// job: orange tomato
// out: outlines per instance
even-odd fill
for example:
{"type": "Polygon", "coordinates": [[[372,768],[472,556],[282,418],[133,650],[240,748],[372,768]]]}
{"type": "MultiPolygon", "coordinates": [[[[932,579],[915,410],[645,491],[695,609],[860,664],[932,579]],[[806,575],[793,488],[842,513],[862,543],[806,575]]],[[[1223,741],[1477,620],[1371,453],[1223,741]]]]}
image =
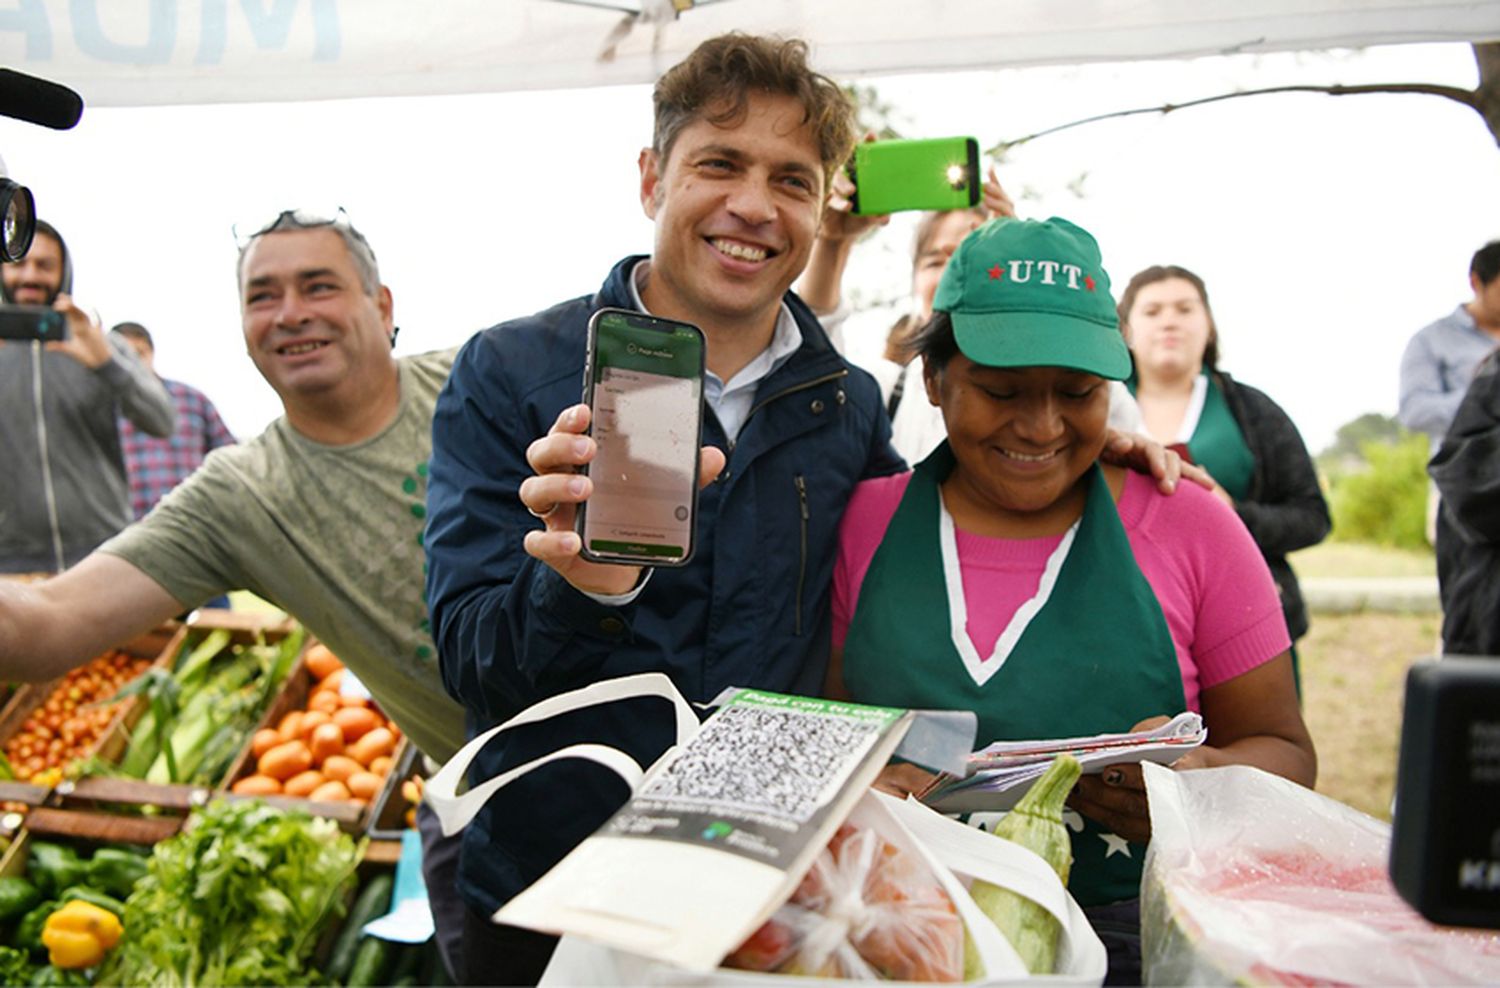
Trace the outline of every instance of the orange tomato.
{"type": "Polygon", "coordinates": [[[350,776],[346,783],[348,790],[354,797],[367,800],[373,799],[380,789],[383,781],[379,776],[367,771],[361,771],[350,776]]]}
{"type": "Polygon", "coordinates": [[[393,757],[386,755],[375,757],[368,766],[369,771],[380,776],[384,776],[388,774],[393,765],[393,757]]]}
{"type": "Polygon", "coordinates": [[[342,661],[325,645],[321,643],[315,643],[310,646],[305,654],[304,660],[310,672],[315,680],[322,680],[334,671],[343,667],[342,661]]]}
{"type": "Polygon", "coordinates": [[[343,754],[345,747],[343,730],[336,723],[326,723],[317,727],[312,733],[309,743],[314,764],[321,765],[330,757],[343,754]]]}
{"type": "Polygon", "coordinates": [[[337,781],[345,781],[355,773],[363,770],[361,764],[346,755],[339,754],[328,757],[322,764],[322,772],[327,779],[337,781]]]}
{"type": "Polygon", "coordinates": [[[309,738],[318,726],[330,724],[332,718],[329,713],[319,710],[307,710],[300,721],[299,736],[305,740],[309,738]]]}
{"type": "Polygon", "coordinates": [[[292,711],[285,714],[277,726],[277,731],[283,742],[294,740],[300,736],[300,724],[304,711],[292,711]]]}
{"type": "MultiPolygon", "coordinates": [[[[354,743],[367,734],[381,726],[381,718],[371,710],[361,707],[342,707],[332,713],[332,721],[342,729],[345,744],[354,743]]],[[[377,752],[377,754],[383,754],[388,752],[377,752]]]]}
{"type": "Polygon", "coordinates": [[[347,801],[352,794],[343,782],[335,781],[328,781],[311,792],[307,798],[321,802],[334,802],[347,801]]]}
{"type": "Polygon", "coordinates": [[[308,706],[309,710],[316,710],[330,715],[342,708],[340,698],[336,693],[326,690],[317,690],[309,697],[308,706]]]}
{"type": "Polygon", "coordinates": [[[368,732],[346,748],[347,754],[363,765],[368,765],[377,757],[391,754],[395,744],[395,738],[388,729],[381,727],[368,732]]]}
{"type": "Polygon", "coordinates": [[[254,774],[240,779],[233,784],[231,791],[236,794],[243,795],[270,795],[282,792],[282,784],[276,779],[260,774],[254,774]]]}
{"type": "Polygon", "coordinates": [[[258,773],[283,781],[312,767],[312,755],[307,745],[298,739],[279,744],[265,752],[257,761],[258,773]]]}
{"type": "Polygon", "coordinates": [[[315,770],[307,770],[293,776],[285,782],[282,788],[285,795],[301,798],[306,798],[327,781],[323,774],[315,770]]]}
{"type": "Polygon", "coordinates": [[[339,668],[330,673],[317,681],[314,687],[314,691],[323,690],[331,690],[337,693],[345,677],[345,669],[339,668]]]}
{"type": "Polygon", "coordinates": [[[252,755],[257,759],[268,750],[283,740],[277,730],[268,728],[256,731],[252,738],[251,747],[252,755]]]}

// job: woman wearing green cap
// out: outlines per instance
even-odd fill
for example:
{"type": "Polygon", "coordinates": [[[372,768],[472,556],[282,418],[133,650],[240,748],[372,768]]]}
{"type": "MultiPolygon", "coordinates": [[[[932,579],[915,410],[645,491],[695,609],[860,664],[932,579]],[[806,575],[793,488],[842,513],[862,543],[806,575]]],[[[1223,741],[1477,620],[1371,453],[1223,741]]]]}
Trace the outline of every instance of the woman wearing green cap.
{"type": "MultiPolygon", "coordinates": [[[[1129,384],[1141,407],[1147,432],[1209,471],[1217,483],[1216,492],[1233,507],[1258,544],[1278,587],[1286,621],[1294,643],[1309,629],[1306,608],[1286,553],[1320,543],[1329,532],[1331,521],[1311,457],[1290,417],[1263,392],[1237,381],[1218,368],[1218,331],[1202,278],[1180,266],[1153,266],[1135,274],[1121,296],[1118,313],[1135,358],[1135,375],[1129,384]]],[[[1291,651],[1296,674],[1296,650],[1291,651]]]]}
{"type": "MultiPolygon", "coordinates": [[[[1189,483],[1168,498],[1143,476],[1098,463],[1106,432],[1108,381],[1125,379],[1131,367],[1096,244],[1088,232],[1057,218],[1046,221],[996,220],[968,234],[942,276],[931,320],[909,342],[922,359],[927,399],[942,409],[949,439],[911,472],[858,486],[844,517],[834,580],[834,648],[829,694],[880,705],[975,710],[982,743],[1126,731],[1187,709],[1201,712],[1210,742],[1177,762],[1179,768],[1247,763],[1312,786],[1316,757],[1298,707],[1288,651],[1290,643],[1270,574],[1243,525],[1213,494],[1189,483]]],[[[1149,820],[1140,768],[1119,766],[1081,780],[1069,804],[1081,814],[1070,888],[1111,949],[1111,980],[1139,978],[1138,893],[1149,820]]],[[[919,791],[930,778],[912,765],[888,767],[882,782],[895,791],[919,791]]]]}

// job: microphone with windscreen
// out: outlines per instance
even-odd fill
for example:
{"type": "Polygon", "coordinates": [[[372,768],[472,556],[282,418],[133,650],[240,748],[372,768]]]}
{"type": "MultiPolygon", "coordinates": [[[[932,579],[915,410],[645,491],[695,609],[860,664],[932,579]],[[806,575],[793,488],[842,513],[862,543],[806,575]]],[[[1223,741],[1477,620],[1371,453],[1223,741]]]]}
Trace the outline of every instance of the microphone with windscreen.
{"type": "Polygon", "coordinates": [[[8,69],[0,69],[0,114],[53,129],[64,130],[72,128],[79,121],[83,108],[81,96],[68,87],[8,69]]]}

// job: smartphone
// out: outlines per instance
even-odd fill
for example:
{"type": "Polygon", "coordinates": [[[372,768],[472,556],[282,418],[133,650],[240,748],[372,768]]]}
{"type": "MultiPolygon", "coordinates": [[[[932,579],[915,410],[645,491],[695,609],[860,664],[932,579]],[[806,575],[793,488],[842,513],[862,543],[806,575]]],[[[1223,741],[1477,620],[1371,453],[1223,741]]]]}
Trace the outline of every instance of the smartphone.
{"type": "Polygon", "coordinates": [[[596,455],[586,469],[594,488],[576,516],[583,557],[593,562],[676,567],[688,563],[694,549],[703,408],[705,341],[701,330],[690,324],[607,307],[594,313],[589,322],[584,397],[592,412],[590,432],[597,445],[596,455]]]}
{"type": "Polygon", "coordinates": [[[49,307],[33,305],[0,305],[0,339],[29,341],[38,340],[45,342],[65,339],[68,335],[67,318],[61,313],[49,307]]]}
{"type": "Polygon", "coordinates": [[[946,210],[972,207],[980,202],[982,181],[980,175],[978,142],[970,137],[863,142],[858,144],[847,170],[857,188],[851,200],[853,212],[860,215],[883,214],[909,210],[946,210]]]}

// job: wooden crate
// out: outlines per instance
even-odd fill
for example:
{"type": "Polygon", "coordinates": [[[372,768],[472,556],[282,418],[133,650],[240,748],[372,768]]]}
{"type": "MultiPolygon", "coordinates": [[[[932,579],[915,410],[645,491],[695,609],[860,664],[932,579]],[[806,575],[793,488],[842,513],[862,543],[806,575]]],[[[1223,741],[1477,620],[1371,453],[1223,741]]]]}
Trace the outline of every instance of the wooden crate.
{"type": "MultiPolygon", "coordinates": [[[[349,833],[363,834],[374,819],[374,808],[380,805],[392,788],[400,783],[399,769],[412,747],[405,735],[401,736],[392,754],[393,766],[376,795],[368,804],[324,802],[283,796],[243,797],[228,792],[233,783],[255,772],[256,760],[251,749],[253,731],[220,786],[221,793],[231,799],[260,798],[273,805],[301,808],[313,814],[333,819],[349,833]]],[[[316,682],[304,659],[300,658],[281,690],[268,707],[257,729],[275,728],[287,713],[305,709],[316,682]]],[[[384,717],[384,712],[375,704],[375,708],[384,717]]]]}
{"type": "MultiPolygon", "coordinates": [[[[273,645],[294,631],[296,624],[287,619],[259,614],[214,610],[197,612],[198,617],[182,629],[160,660],[163,667],[170,668],[184,648],[189,648],[208,633],[221,629],[229,631],[231,644],[249,645],[261,640],[273,645]]],[[[139,780],[81,780],[64,797],[71,801],[107,801],[156,805],[164,808],[184,810],[201,802],[212,788],[177,785],[155,785],[139,780]],[[104,791],[112,791],[114,799],[103,795],[104,791]]],[[[100,759],[112,763],[120,763],[130,740],[130,734],[144,711],[143,703],[121,730],[108,732],[98,751],[100,759]]]]}
{"type": "MultiPolygon", "coordinates": [[[[43,683],[28,684],[18,689],[0,713],[0,745],[11,739],[34,712],[46,702],[65,680],[60,677],[43,683]]],[[[137,657],[151,659],[153,667],[168,661],[185,632],[181,625],[174,621],[168,622],[113,649],[137,657]]],[[[109,724],[83,756],[84,760],[96,755],[108,758],[107,752],[127,739],[143,709],[139,696],[123,702],[109,724]]]]}

